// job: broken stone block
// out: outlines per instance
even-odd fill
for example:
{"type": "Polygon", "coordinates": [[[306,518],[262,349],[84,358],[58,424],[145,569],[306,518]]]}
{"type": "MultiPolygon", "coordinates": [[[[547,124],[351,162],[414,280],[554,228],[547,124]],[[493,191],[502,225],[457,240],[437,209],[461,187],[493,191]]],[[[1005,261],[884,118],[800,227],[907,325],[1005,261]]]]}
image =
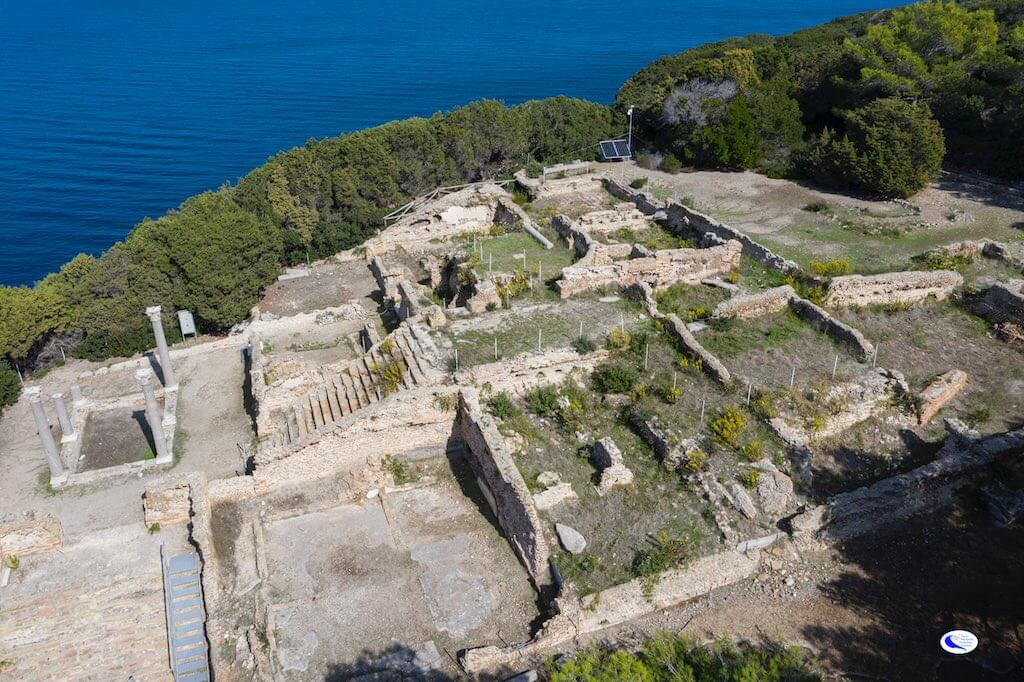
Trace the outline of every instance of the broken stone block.
{"type": "Polygon", "coordinates": [[[190,518],[191,507],[190,496],[190,488],[188,484],[182,484],[167,488],[147,490],[144,495],[144,515],[146,527],[150,527],[156,524],[163,526],[188,522],[190,518]]]}
{"type": "Polygon", "coordinates": [[[597,491],[599,495],[604,495],[616,486],[630,485],[634,479],[633,473],[626,467],[622,464],[616,464],[603,471],[597,491]]]}
{"type": "Polygon", "coordinates": [[[555,527],[556,532],[563,547],[572,554],[579,554],[583,552],[586,546],[586,542],[583,536],[572,527],[556,522],[555,527]]]}
{"type": "Polygon", "coordinates": [[[539,510],[545,510],[550,509],[565,501],[579,499],[569,483],[565,482],[554,485],[542,492],[533,495],[534,506],[539,510]]]}
{"type": "Polygon", "coordinates": [[[793,498],[794,486],[790,477],[780,471],[774,464],[767,460],[761,460],[753,465],[763,472],[758,483],[757,490],[761,503],[762,509],[769,514],[780,514],[786,510],[793,498]]]}
{"type": "Polygon", "coordinates": [[[0,526],[0,557],[5,558],[11,556],[23,556],[48,552],[60,549],[63,545],[62,530],[60,522],[54,517],[47,515],[33,515],[26,520],[13,522],[0,526]]]}
{"type": "Polygon", "coordinates": [[[601,477],[598,487],[598,494],[603,495],[616,486],[632,484],[634,475],[623,463],[622,453],[611,439],[603,438],[597,442],[592,450],[591,459],[593,463],[601,472],[601,477]]]}
{"type": "Polygon", "coordinates": [[[613,441],[609,438],[601,438],[593,447],[591,458],[592,462],[598,469],[604,470],[624,461],[621,452],[613,441]]]}
{"type": "Polygon", "coordinates": [[[733,483],[730,489],[730,493],[733,500],[734,507],[748,519],[754,519],[757,515],[757,509],[753,501],[745,489],[737,483],[733,483]]]}
{"type": "Polygon", "coordinates": [[[561,481],[560,476],[557,472],[549,471],[545,471],[538,475],[538,483],[546,488],[550,488],[560,483],[561,481]]]}
{"type": "Polygon", "coordinates": [[[922,391],[918,397],[919,404],[918,417],[918,423],[922,425],[927,424],[936,413],[966,387],[968,380],[967,374],[963,371],[954,369],[940,376],[922,391]]]}

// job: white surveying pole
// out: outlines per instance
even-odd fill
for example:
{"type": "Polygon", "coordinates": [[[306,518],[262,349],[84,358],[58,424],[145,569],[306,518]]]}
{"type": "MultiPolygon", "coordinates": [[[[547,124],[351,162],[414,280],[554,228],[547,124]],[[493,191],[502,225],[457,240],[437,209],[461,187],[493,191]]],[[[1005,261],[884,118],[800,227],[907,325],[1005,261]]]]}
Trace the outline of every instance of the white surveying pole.
{"type": "Polygon", "coordinates": [[[632,158],[632,137],[633,115],[634,107],[630,107],[627,113],[629,121],[628,127],[627,144],[628,153],[632,158]]]}

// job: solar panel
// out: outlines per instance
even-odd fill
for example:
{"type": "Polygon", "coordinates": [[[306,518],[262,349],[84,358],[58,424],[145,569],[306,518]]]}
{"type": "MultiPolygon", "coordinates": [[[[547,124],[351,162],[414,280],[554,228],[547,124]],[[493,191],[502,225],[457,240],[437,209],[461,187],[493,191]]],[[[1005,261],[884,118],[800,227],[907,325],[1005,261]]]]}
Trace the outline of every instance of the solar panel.
{"type": "Polygon", "coordinates": [[[600,149],[602,160],[610,160],[625,159],[632,158],[627,140],[620,139],[618,140],[608,140],[600,142],[600,149]]]}

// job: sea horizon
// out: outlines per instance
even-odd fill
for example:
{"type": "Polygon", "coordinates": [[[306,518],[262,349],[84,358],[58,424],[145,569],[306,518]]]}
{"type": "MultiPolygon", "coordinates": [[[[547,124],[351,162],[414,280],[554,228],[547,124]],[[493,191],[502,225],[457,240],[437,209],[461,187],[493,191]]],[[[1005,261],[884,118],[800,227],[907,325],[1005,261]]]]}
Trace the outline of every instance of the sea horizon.
{"type": "Polygon", "coordinates": [[[127,1],[99,10],[83,3],[26,2],[13,2],[0,32],[7,53],[0,71],[0,136],[6,151],[0,158],[0,285],[30,285],[82,252],[98,256],[145,217],[156,218],[194,194],[234,182],[278,152],[318,139],[414,116],[427,116],[486,97],[510,104],[561,94],[610,104],[622,82],[653,59],[708,42],[751,33],[784,34],[848,14],[893,6],[876,0],[846,0],[827,5],[795,0],[760,2],[733,0],[727,12],[721,3],[649,3],[644,17],[622,11],[622,4],[599,2],[582,11],[574,3],[527,1],[511,9],[501,4],[432,1],[369,6],[360,3],[316,1],[286,8],[261,0],[246,5],[178,3],[173,6],[137,8],[127,1]]]}

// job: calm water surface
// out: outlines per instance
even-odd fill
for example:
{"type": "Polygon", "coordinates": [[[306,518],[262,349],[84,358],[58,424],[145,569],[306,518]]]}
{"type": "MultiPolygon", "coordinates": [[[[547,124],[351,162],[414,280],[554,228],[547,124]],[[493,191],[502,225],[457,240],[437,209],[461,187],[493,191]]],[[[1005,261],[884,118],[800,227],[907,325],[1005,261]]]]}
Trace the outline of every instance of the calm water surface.
{"type": "Polygon", "coordinates": [[[487,96],[511,103],[562,94],[610,103],[620,83],[652,59],[712,40],[755,32],[781,34],[846,14],[893,5],[885,0],[696,0],[646,0],[642,12],[628,2],[541,0],[509,2],[423,0],[388,2],[246,0],[242,2],[175,0],[171,2],[4,0],[0,5],[0,284],[29,284],[81,252],[98,254],[125,235],[143,216],[156,217],[193,194],[235,180],[276,152],[319,138],[415,115],[426,115],[487,96]]]}

